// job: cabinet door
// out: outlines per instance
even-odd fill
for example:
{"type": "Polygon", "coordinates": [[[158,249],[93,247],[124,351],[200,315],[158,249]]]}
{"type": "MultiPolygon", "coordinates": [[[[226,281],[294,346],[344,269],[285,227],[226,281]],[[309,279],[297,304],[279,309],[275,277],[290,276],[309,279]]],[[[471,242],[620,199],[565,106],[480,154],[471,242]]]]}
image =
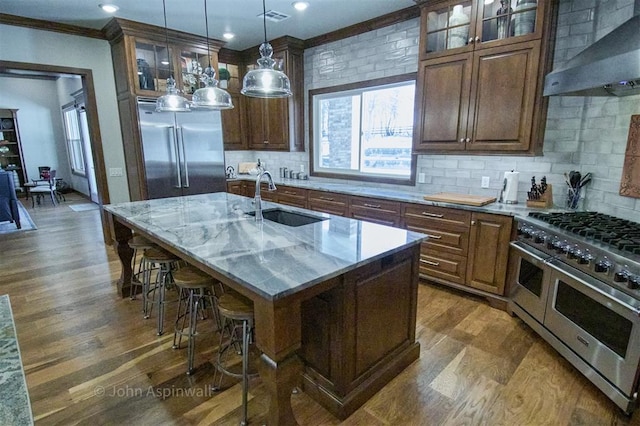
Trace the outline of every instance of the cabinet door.
{"type": "Polygon", "coordinates": [[[475,37],[476,24],[474,26],[476,11],[476,2],[455,0],[441,3],[435,6],[425,6],[421,11],[421,21],[420,58],[424,59],[463,52],[473,49],[473,41],[475,37]]]}
{"type": "Polygon", "coordinates": [[[467,285],[474,288],[500,295],[504,294],[512,221],[510,216],[481,213],[473,213],[471,219],[469,250],[467,266],[467,285]]]}
{"type": "MultiPolygon", "coordinates": [[[[167,49],[167,44],[160,43],[136,38],[134,42],[136,63],[136,73],[137,77],[134,81],[135,92],[139,94],[150,96],[162,96],[166,91],[166,81],[171,75],[175,74],[171,68],[175,66],[176,59],[174,56],[174,52],[171,48],[167,49]]],[[[181,84],[179,83],[176,78],[176,84],[181,84]]]]}
{"type": "Polygon", "coordinates": [[[535,97],[537,86],[537,73],[539,57],[539,42],[529,42],[520,44],[486,49],[475,52],[473,70],[471,94],[471,104],[469,108],[469,126],[466,134],[472,139],[466,146],[466,150],[495,151],[526,151],[530,146],[535,97]]]}
{"type": "Polygon", "coordinates": [[[470,54],[460,54],[421,62],[419,73],[416,95],[416,115],[414,131],[414,151],[437,151],[464,150],[466,143],[466,134],[469,98],[471,83],[471,69],[472,63],[470,54]]]}
{"type": "Polygon", "coordinates": [[[338,194],[330,192],[310,190],[308,196],[308,207],[312,210],[336,215],[343,216],[347,216],[348,204],[348,196],[343,194],[338,194]]]}
{"type": "Polygon", "coordinates": [[[181,47],[180,52],[179,63],[177,64],[179,69],[179,74],[174,76],[177,81],[178,87],[186,94],[193,94],[196,90],[205,86],[200,77],[205,69],[211,64],[214,69],[218,69],[217,53],[208,53],[204,50],[191,47],[181,47]]]}
{"type": "Polygon", "coordinates": [[[228,181],[227,184],[227,192],[235,194],[244,196],[245,194],[245,185],[243,181],[228,181]]]}
{"type": "Polygon", "coordinates": [[[278,186],[277,192],[278,202],[282,204],[289,205],[302,208],[307,208],[307,189],[285,186],[278,186]]]}
{"type": "Polygon", "coordinates": [[[249,124],[249,149],[268,150],[288,150],[289,139],[288,130],[288,100],[285,98],[279,99],[257,98],[246,98],[247,112],[247,121],[249,124]]]}
{"type": "Polygon", "coordinates": [[[244,136],[244,132],[246,116],[245,97],[237,93],[229,92],[234,106],[234,109],[221,110],[221,115],[223,138],[223,142],[225,150],[242,150],[247,148],[246,138],[244,136]]]}
{"type": "Polygon", "coordinates": [[[543,17],[548,1],[540,0],[509,0],[508,2],[500,1],[479,1],[478,6],[475,33],[478,38],[475,48],[482,47],[491,47],[508,43],[521,42],[541,38],[543,17]]]}

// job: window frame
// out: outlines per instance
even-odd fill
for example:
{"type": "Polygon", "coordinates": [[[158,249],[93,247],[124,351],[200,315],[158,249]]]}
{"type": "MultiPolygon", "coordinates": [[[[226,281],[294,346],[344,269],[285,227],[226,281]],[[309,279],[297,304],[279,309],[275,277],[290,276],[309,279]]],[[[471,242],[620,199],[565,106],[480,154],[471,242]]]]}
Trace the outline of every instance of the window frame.
{"type": "Polygon", "coordinates": [[[86,168],[86,159],[84,151],[84,144],[81,123],[81,118],[78,109],[78,104],[73,102],[62,106],[62,118],[66,144],[69,164],[72,174],[83,177],[87,177],[86,168]],[[79,139],[69,139],[69,130],[66,115],[68,113],[75,114],[75,122],[77,126],[76,130],[79,135],[79,139]],[[78,168],[76,162],[76,156],[79,161],[82,161],[82,169],[78,168]]]}
{"type": "MultiPolygon", "coordinates": [[[[328,87],[308,90],[309,112],[309,172],[311,176],[318,177],[359,181],[414,186],[416,182],[417,156],[411,148],[411,160],[410,173],[408,177],[402,177],[373,175],[365,174],[359,171],[355,173],[339,173],[316,170],[314,156],[316,148],[314,142],[314,130],[315,126],[314,119],[315,115],[314,106],[314,97],[320,95],[364,89],[371,87],[388,85],[392,84],[413,81],[417,86],[417,72],[352,83],[328,87]]],[[[414,117],[414,130],[415,128],[415,115],[414,117]]]]}

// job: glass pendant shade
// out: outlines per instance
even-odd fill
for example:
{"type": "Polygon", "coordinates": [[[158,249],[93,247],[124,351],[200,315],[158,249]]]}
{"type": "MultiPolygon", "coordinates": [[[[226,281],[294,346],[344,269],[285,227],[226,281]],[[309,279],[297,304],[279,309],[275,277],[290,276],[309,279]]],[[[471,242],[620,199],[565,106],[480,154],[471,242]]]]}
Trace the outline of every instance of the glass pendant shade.
{"type": "Polygon", "coordinates": [[[252,70],[247,73],[243,80],[243,87],[241,91],[242,94],[250,97],[267,98],[280,98],[292,96],[289,79],[284,72],[274,69],[275,61],[272,57],[273,51],[272,47],[266,40],[260,47],[261,58],[257,60],[258,68],[252,70]]]}
{"type": "Polygon", "coordinates": [[[174,78],[170,76],[167,80],[167,93],[156,100],[156,112],[190,112],[190,108],[189,101],[185,98],[179,95],[174,78]]]}
{"type": "Polygon", "coordinates": [[[215,70],[209,66],[204,71],[202,78],[206,85],[204,88],[197,89],[192,96],[192,107],[196,108],[218,110],[222,110],[234,108],[230,94],[226,91],[218,87],[218,80],[215,79],[215,70]]]}

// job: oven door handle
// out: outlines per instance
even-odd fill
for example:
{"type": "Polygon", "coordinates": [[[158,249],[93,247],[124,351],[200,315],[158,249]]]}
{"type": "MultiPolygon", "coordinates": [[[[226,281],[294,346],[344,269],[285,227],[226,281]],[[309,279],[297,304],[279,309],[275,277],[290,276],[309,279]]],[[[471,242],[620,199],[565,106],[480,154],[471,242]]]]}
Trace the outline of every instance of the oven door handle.
{"type": "Polygon", "coordinates": [[[524,247],[523,243],[516,241],[514,241],[509,244],[513,249],[517,250],[519,255],[534,265],[541,268],[555,260],[555,256],[548,256],[544,258],[536,254],[524,247]]]}

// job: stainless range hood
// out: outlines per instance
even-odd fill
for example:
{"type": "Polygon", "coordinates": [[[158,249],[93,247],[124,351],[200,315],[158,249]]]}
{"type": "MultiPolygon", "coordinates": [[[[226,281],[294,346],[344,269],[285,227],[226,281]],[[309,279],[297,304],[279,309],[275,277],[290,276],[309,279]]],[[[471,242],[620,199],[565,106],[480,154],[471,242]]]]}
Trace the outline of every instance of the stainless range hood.
{"type": "Polygon", "coordinates": [[[640,15],[636,15],[569,60],[563,68],[550,72],[545,78],[544,95],[589,96],[623,96],[640,94],[640,15]]]}

